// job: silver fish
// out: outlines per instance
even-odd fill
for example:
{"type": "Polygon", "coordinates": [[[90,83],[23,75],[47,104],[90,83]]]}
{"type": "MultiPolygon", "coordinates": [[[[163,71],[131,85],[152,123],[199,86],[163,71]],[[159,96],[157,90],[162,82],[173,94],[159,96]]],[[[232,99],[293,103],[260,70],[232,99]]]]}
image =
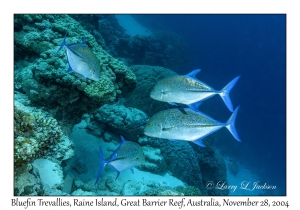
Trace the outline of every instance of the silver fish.
{"type": "Polygon", "coordinates": [[[222,123],[201,112],[196,112],[189,108],[179,109],[170,109],[158,112],[151,117],[144,130],[144,134],[148,136],[153,137],[174,140],[183,140],[190,141],[201,146],[206,147],[202,142],[203,138],[211,134],[224,127],[226,127],[234,137],[237,141],[241,141],[235,128],[235,121],[239,108],[238,106],[226,123],[222,123]]]}
{"type": "Polygon", "coordinates": [[[223,100],[230,111],[233,112],[233,108],[232,103],[230,99],[229,94],[231,90],[234,86],[240,77],[239,76],[234,79],[220,91],[218,91],[201,81],[196,78],[196,74],[200,72],[200,69],[197,69],[186,75],[178,75],[165,78],[158,81],[153,88],[150,94],[150,97],[156,100],[171,103],[169,104],[179,103],[188,105],[192,109],[196,111],[198,110],[198,107],[201,103],[201,101],[205,100],[217,94],[219,94],[223,100]]]}
{"type": "Polygon", "coordinates": [[[95,184],[97,183],[100,177],[101,173],[105,166],[107,164],[111,165],[117,172],[117,176],[116,179],[117,179],[121,171],[128,169],[129,169],[133,172],[133,167],[137,166],[144,163],[145,159],[145,157],[142,149],[140,145],[134,142],[130,141],[126,141],[123,136],[120,136],[120,137],[122,141],[121,145],[117,148],[107,160],[104,159],[102,150],[100,147],[100,166],[95,184]]]}
{"type": "Polygon", "coordinates": [[[84,37],[82,43],[76,43],[67,45],[66,42],[66,38],[67,32],[62,43],[59,49],[56,54],[64,47],[66,49],[69,68],[66,72],[71,72],[73,71],[83,76],[85,81],[87,77],[88,78],[91,79],[95,81],[99,81],[100,75],[100,63],[99,59],[95,56],[91,50],[87,45],[84,37]]]}

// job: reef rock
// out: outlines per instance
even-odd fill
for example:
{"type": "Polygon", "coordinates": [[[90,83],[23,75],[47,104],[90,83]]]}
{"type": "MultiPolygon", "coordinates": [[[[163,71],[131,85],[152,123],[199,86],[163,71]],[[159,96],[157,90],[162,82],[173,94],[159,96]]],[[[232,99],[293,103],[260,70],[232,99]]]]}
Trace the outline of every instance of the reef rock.
{"type": "MultiPolygon", "coordinates": [[[[212,147],[207,147],[203,148],[196,145],[193,147],[197,153],[197,158],[199,162],[200,167],[201,167],[203,182],[204,184],[210,181],[210,182],[217,183],[220,181],[224,181],[224,183],[227,179],[226,166],[225,162],[220,154],[219,154],[212,149],[212,147]]],[[[213,189],[206,189],[208,195],[212,195],[222,196],[230,194],[228,189],[221,190],[216,188],[211,188],[213,189]]]]}
{"type": "Polygon", "coordinates": [[[39,172],[40,177],[42,182],[44,186],[47,185],[51,188],[56,187],[62,187],[63,183],[63,174],[62,169],[58,164],[46,159],[36,159],[33,163],[33,167],[35,167],[39,172]]]}
{"type": "MultiPolygon", "coordinates": [[[[72,144],[68,137],[64,135],[56,119],[52,118],[48,113],[38,108],[34,108],[29,106],[25,106],[17,100],[15,100],[14,105],[14,156],[15,170],[31,162],[35,159],[49,155],[58,160],[56,161],[61,161],[69,159],[73,156],[72,144]]],[[[16,94],[16,98],[20,98],[20,94],[16,94]]],[[[24,101],[26,101],[25,96],[23,96],[24,101]]]]}
{"type": "Polygon", "coordinates": [[[14,180],[14,196],[33,196],[31,195],[43,196],[44,194],[44,190],[42,182],[40,177],[38,171],[33,169],[32,164],[27,164],[27,165],[23,167],[23,172],[18,174],[15,173],[14,180]]]}
{"type": "Polygon", "coordinates": [[[105,104],[98,109],[93,112],[91,117],[91,121],[94,121],[100,124],[103,124],[110,129],[116,133],[120,135],[124,135],[125,138],[131,141],[137,141],[139,137],[143,135],[144,126],[148,119],[147,115],[141,111],[137,109],[129,107],[126,107],[122,105],[114,104],[113,105],[105,104]]]}
{"type": "Polygon", "coordinates": [[[163,157],[161,154],[161,153],[160,149],[147,146],[143,146],[142,148],[144,153],[146,162],[142,165],[137,168],[140,168],[141,170],[148,171],[153,173],[160,174],[165,173],[167,171],[167,167],[163,157]]]}
{"type": "Polygon", "coordinates": [[[171,141],[163,139],[156,139],[148,137],[143,137],[139,139],[139,143],[143,146],[149,145],[155,148],[159,148],[163,157],[168,171],[172,172],[172,175],[183,181],[189,185],[198,187],[201,191],[203,187],[202,180],[202,176],[199,164],[198,163],[197,156],[195,152],[188,142],[184,141],[171,141]]]}

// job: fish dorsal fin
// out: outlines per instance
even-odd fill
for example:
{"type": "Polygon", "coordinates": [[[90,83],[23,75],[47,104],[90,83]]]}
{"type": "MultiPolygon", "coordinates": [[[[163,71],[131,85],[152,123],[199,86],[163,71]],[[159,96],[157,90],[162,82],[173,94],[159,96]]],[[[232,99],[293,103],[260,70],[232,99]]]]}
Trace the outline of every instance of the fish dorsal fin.
{"type": "Polygon", "coordinates": [[[197,70],[194,70],[191,72],[187,74],[186,75],[186,76],[196,79],[196,75],[202,70],[199,69],[195,69],[197,70]]]}
{"type": "Polygon", "coordinates": [[[125,157],[119,156],[118,157],[117,153],[121,147],[123,145],[127,142],[124,137],[120,135],[120,138],[122,142],[121,143],[118,147],[112,154],[110,157],[111,157],[109,161],[112,161],[123,158],[125,157]]]}
{"type": "Polygon", "coordinates": [[[67,31],[64,37],[63,41],[60,46],[60,47],[54,56],[56,56],[59,51],[66,45],[66,37],[68,32],[67,31]]]}
{"type": "Polygon", "coordinates": [[[191,72],[185,75],[187,77],[189,77],[197,81],[203,85],[204,87],[205,85],[207,89],[203,89],[195,88],[186,89],[187,91],[196,92],[202,91],[200,92],[206,91],[210,92],[211,91],[215,91],[212,87],[203,82],[196,78],[196,75],[202,70],[198,69],[195,69],[197,70],[194,70],[191,72]]]}

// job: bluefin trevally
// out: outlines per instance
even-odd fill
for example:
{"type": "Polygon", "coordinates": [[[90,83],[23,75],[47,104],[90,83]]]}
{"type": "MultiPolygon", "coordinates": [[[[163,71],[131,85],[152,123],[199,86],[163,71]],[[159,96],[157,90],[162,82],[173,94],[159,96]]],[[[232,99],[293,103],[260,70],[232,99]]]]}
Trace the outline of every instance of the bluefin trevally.
{"type": "Polygon", "coordinates": [[[233,108],[232,103],[230,99],[229,94],[231,90],[234,86],[240,77],[240,76],[235,78],[222,89],[223,90],[218,91],[201,81],[196,78],[196,74],[200,72],[200,69],[197,69],[186,75],[178,75],[165,78],[158,81],[154,86],[150,94],[150,97],[156,100],[171,103],[169,104],[179,103],[188,105],[192,109],[197,111],[198,107],[202,101],[207,99],[217,94],[219,94],[223,100],[230,111],[233,112],[233,108]]]}
{"type": "Polygon", "coordinates": [[[100,147],[100,166],[98,172],[97,178],[95,184],[97,183],[100,177],[101,173],[105,166],[107,164],[111,165],[117,172],[117,176],[116,179],[117,179],[121,171],[128,169],[129,169],[133,172],[133,167],[135,167],[139,165],[144,163],[145,159],[145,157],[142,149],[140,145],[134,142],[130,141],[126,141],[123,136],[120,136],[122,142],[119,146],[111,155],[108,159],[104,159],[102,150],[100,147]]]}
{"type": "Polygon", "coordinates": [[[238,106],[230,117],[227,122],[223,123],[215,120],[209,116],[199,111],[195,111],[189,108],[173,109],[164,110],[157,113],[152,116],[149,121],[145,127],[144,132],[145,135],[152,137],[167,139],[172,140],[182,140],[191,141],[201,146],[206,147],[202,142],[203,138],[211,134],[224,127],[226,127],[237,141],[241,141],[236,130],[235,125],[235,121],[239,108],[238,106]]]}
{"type": "Polygon", "coordinates": [[[64,47],[65,47],[67,54],[67,58],[69,66],[69,68],[66,72],[72,72],[72,71],[76,72],[84,77],[84,79],[88,78],[93,80],[95,81],[99,81],[100,75],[100,62],[98,58],[94,55],[92,51],[88,46],[85,41],[85,37],[83,37],[83,43],[66,44],[66,40],[67,32],[59,49],[56,54],[64,47]]]}

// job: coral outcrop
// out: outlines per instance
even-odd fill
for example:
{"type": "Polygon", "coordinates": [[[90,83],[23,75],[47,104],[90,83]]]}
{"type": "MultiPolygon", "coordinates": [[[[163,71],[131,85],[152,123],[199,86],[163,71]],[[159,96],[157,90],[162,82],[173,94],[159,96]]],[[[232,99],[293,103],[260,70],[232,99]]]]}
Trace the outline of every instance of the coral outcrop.
{"type": "Polygon", "coordinates": [[[172,70],[178,73],[185,72],[188,67],[188,59],[189,53],[187,45],[180,35],[170,31],[160,30],[162,31],[156,31],[151,34],[151,36],[137,35],[132,37],[128,37],[124,36],[119,38],[115,43],[115,47],[119,53],[116,55],[128,59],[129,65],[155,65],[167,68],[172,70]]]}
{"type": "Polygon", "coordinates": [[[39,175],[39,173],[36,169],[35,170],[31,164],[28,164],[27,166],[23,168],[25,171],[21,173],[14,177],[14,196],[42,196],[46,193],[44,189],[43,184],[39,175]]]}
{"type": "Polygon", "coordinates": [[[168,170],[176,177],[183,181],[189,185],[195,186],[202,190],[203,186],[202,179],[202,168],[200,169],[198,162],[196,153],[195,152],[188,142],[184,141],[172,141],[164,139],[156,139],[148,137],[143,137],[139,139],[139,143],[144,146],[149,145],[155,148],[159,148],[166,164],[168,170]]]}
{"type": "MultiPolygon", "coordinates": [[[[197,159],[201,168],[202,173],[203,183],[204,185],[209,182],[217,183],[221,181],[222,182],[226,182],[227,179],[226,166],[225,162],[222,156],[218,153],[213,150],[212,147],[207,147],[203,148],[198,146],[199,145],[194,145],[196,146],[192,146],[197,153],[197,159]]],[[[229,190],[227,189],[221,190],[217,188],[214,187],[210,189],[206,189],[208,195],[220,195],[224,196],[229,194],[229,190]]]]}
{"type": "Polygon", "coordinates": [[[138,168],[145,171],[149,171],[153,173],[160,174],[167,172],[167,166],[163,157],[161,154],[161,153],[160,149],[156,148],[153,148],[149,146],[143,146],[142,148],[145,156],[146,162],[138,168]]]}
{"type": "MultiPolygon", "coordinates": [[[[122,105],[114,104],[113,105],[105,104],[98,109],[93,112],[91,118],[91,123],[94,121],[98,123],[103,125],[116,133],[120,135],[124,135],[127,139],[133,141],[137,141],[139,137],[143,135],[144,126],[148,119],[147,115],[141,111],[137,109],[129,107],[126,107],[122,105]]],[[[93,126],[89,126],[90,129],[93,126]]]]}
{"type": "Polygon", "coordinates": [[[60,142],[67,137],[65,137],[58,123],[55,119],[48,115],[40,109],[27,106],[24,105],[18,101],[15,101],[14,106],[14,162],[16,168],[23,166],[28,163],[29,163],[34,159],[45,156],[46,154],[60,142]]]}
{"type": "Polygon", "coordinates": [[[81,15],[73,14],[69,16],[80,22],[87,31],[91,31],[97,42],[108,52],[113,56],[121,59],[129,65],[152,65],[161,66],[172,70],[178,73],[185,72],[189,67],[189,51],[186,42],[180,35],[170,31],[163,30],[151,32],[151,36],[139,35],[132,36],[128,35],[123,27],[119,23],[115,15],[107,14],[103,15],[91,14],[88,15],[80,14],[81,15]]]}

